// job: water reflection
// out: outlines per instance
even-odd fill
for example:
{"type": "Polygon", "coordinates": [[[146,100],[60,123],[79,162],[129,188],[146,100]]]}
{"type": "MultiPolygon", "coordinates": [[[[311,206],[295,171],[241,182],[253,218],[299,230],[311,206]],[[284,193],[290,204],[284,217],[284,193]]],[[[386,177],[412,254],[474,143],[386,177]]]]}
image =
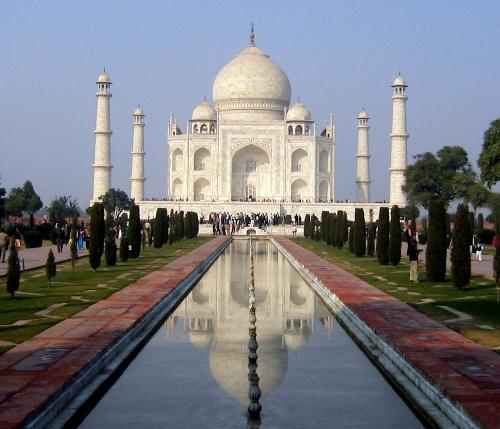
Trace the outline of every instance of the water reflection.
{"type": "MultiPolygon", "coordinates": [[[[250,243],[246,241],[236,241],[226,250],[225,258],[219,258],[194,289],[166,322],[167,339],[177,324],[184,321],[189,340],[200,353],[209,353],[209,364],[211,375],[225,392],[235,398],[246,408],[248,404],[248,393],[249,291],[248,287],[249,271],[248,257],[250,243]]],[[[288,369],[289,352],[298,353],[308,341],[315,328],[315,321],[320,320],[321,328],[330,333],[333,327],[333,317],[319,301],[314,293],[297,273],[268,241],[254,241],[254,271],[256,311],[258,315],[257,327],[258,337],[258,372],[262,397],[265,398],[280,385],[288,369]]]]}

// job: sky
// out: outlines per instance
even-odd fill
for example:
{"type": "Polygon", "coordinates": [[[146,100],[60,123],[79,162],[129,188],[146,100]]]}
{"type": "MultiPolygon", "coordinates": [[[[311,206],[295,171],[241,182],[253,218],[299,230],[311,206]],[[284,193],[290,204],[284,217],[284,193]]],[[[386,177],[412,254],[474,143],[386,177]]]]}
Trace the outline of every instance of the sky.
{"type": "Polygon", "coordinates": [[[408,160],[425,151],[435,152],[445,145],[459,145],[466,149],[476,170],[483,134],[493,120],[500,117],[500,3],[496,1],[429,0],[416,1],[270,1],[54,0],[0,0],[0,183],[8,190],[30,179],[46,206],[57,195],[72,195],[85,210],[91,197],[96,103],[95,80],[105,66],[113,82],[111,103],[113,187],[130,192],[132,129],[132,113],[139,102],[146,112],[145,147],[146,198],[160,198],[166,196],[167,126],[169,112],[174,112],[183,129],[194,108],[206,96],[211,101],[213,81],[218,71],[248,44],[249,25],[254,22],[256,44],[286,71],[292,85],[292,104],[299,95],[321,129],[330,112],[336,116],[336,199],[355,199],[357,116],[364,106],[370,115],[371,189],[372,201],[388,199],[392,81],[399,71],[407,79],[408,160]]]}

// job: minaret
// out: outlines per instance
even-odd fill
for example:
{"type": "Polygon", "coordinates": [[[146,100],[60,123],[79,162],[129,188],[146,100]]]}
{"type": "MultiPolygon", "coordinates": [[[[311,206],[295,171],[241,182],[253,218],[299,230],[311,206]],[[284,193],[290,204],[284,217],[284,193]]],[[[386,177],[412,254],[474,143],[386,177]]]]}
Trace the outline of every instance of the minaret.
{"type": "Polygon", "coordinates": [[[145,179],[144,174],[144,129],[145,125],[144,120],[144,111],[139,105],[133,113],[133,132],[132,161],[131,184],[131,198],[137,201],[135,202],[144,200],[144,183],[145,179]]]}
{"type": "Polygon", "coordinates": [[[368,133],[369,127],[368,123],[369,117],[367,113],[363,108],[358,117],[359,122],[358,127],[358,137],[357,160],[357,202],[367,203],[370,202],[370,187],[369,158],[370,158],[369,151],[369,146],[368,133]]]}
{"type": "Polygon", "coordinates": [[[392,140],[391,153],[391,162],[389,170],[390,174],[390,204],[397,205],[401,207],[406,206],[406,197],[401,187],[405,184],[405,172],[407,165],[407,141],[408,137],[406,123],[406,105],[407,97],[405,93],[407,86],[403,77],[399,73],[392,84],[393,92],[392,100],[393,102],[393,114],[391,140],[392,140]]]}
{"type": "Polygon", "coordinates": [[[99,76],[96,82],[97,86],[97,90],[96,94],[97,100],[97,106],[95,134],[95,160],[93,166],[94,177],[92,202],[98,201],[99,197],[104,195],[111,188],[111,171],[112,167],[111,160],[111,138],[112,132],[110,126],[110,100],[111,96],[110,88],[112,83],[109,77],[104,70],[99,76]]]}

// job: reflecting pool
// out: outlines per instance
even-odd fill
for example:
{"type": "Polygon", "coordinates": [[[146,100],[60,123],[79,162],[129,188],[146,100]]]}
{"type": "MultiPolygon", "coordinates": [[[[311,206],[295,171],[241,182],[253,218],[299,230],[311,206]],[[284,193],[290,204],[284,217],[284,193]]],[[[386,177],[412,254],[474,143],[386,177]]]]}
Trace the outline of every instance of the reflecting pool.
{"type": "Polygon", "coordinates": [[[348,335],[302,278],[269,241],[253,241],[254,255],[256,326],[258,346],[257,370],[261,392],[261,420],[247,422],[246,412],[249,401],[248,357],[249,331],[249,240],[237,240],[230,245],[161,327],[81,424],[85,428],[130,427],[153,428],[238,428],[251,427],[274,428],[417,428],[423,425],[348,335]]]}

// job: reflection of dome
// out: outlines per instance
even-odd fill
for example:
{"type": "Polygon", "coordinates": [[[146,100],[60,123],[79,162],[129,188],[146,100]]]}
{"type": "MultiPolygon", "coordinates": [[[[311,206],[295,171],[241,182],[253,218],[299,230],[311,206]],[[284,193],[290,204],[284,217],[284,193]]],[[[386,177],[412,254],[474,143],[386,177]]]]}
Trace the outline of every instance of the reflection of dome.
{"type": "Polygon", "coordinates": [[[307,342],[311,334],[311,329],[308,327],[302,329],[292,330],[287,330],[284,335],[284,338],[286,346],[296,352],[298,352],[307,342]]]}
{"type": "Polygon", "coordinates": [[[291,90],[289,79],[283,70],[272,60],[258,48],[251,44],[221,69],[214,80],[213,89],[213,99],[215,104],[221,112],[239,110],[261,112],[270,112],[278,118],[278,113],[283,118],[283,109],[289,106],[291,90]]]}
{"type": "Polygon", "coordinates": [[[193,289],[192,294],[192,298],[195,303],[200,305],[205,303],[209,300],[209,296],[208,294],[204,292],[203,283],[200,282],[198,286],[193,289]]]}
{"type": "MultiPolygon", "coordinates": [[[[217,340],[216,346],[211,350],[209,359],[210,363],[210,368],[212,375],[222,389],[227,393],[240,401],[241,404],[246,406],[249,402],[248,395],[249,384],[248,379],[248,351],[247,347],[241,347],[240,344],[226,343],[219,343],[217,340]]],[[[288,365],[288,356],[286,348],[282,348],[281,335],[276,335],[268,340],[259,339],[259,331],[257,331],[257,336],[259,345],[258,352],[258,365],[257,372],[260,378],[259,385],[261,389],[263,398],[270,394],[273,390],[277,388],[283,379],[286,373],[288,365]]]]}
{"type": "Polygon", "coordinates": [[[304,304],[307,300],[307,298],[301,295],[300,292],[301,287],[298,285],[290,284],[290,298],[291,302],[297,306],[300,306],[304,304]]]}
{"type": "Polygon", "coordinates": [[[202,121],[207,120],[215,120],[217,119],[217,115],[215,109],[206,101],[202,101],[193,111],[192,116],[192,120],[198,120],[202,121]]]}
{"type": "Polygon", "coordinates": [[[289,109],[286,116],[286,120],[289,121],[310,121],[311,119],[311,115],[309,110],[308,110],[306,106],[299,101],[293,106],[289,109]]]}
{"type": "Polygon", "coordinates": [[[190,341],[196,348],[200,352],[204,351],[211,345],[213,337],[213,329],[206,331],[196,331],[190,330],[188,336],[190,341]]]}
{"type": "MultiPolygon", "coordinates": [[[[249,295],[248,284],[243,281],[230,281],[230,290],[231,298],[242,307],[247,307],[249,303],[249,295]]],[[[261,305],[266,301],[268,294],[268,290],[263,288],[263,285],[259,284],[255,289],[256,305],[261,305]]]]}
{"type": "Polygon", "coordinates": [[[398,75],[394,80],[392,86],[407,86],[405,81],[404,77],[399,74],[398,75]]]}

